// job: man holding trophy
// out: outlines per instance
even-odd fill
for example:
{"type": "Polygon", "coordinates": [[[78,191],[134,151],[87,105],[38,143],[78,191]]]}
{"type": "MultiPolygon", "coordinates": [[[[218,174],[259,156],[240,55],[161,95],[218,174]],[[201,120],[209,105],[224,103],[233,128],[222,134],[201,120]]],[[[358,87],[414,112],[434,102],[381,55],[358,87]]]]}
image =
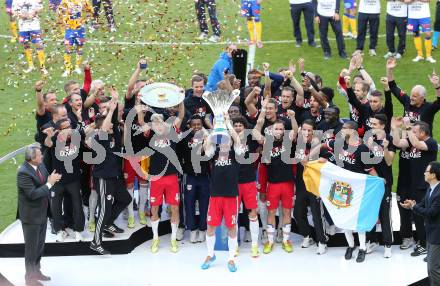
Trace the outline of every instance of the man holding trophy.
{"type": "Polygon", "coordinates": [[[234,100],[240,93],[236,91],[231,92],[223,90],[219,90],[214,93],[206,93],[202,96],[208,103],[213,111],[214,115],[214,130],[211,134],[206,136],[203,147],[206,155],[209,157],[213,156],[210,185],[210,197],[207,220],[208,226],[206,239],[208,254],[205,260],[201,266],[202,269],[208,269],[216,259],[214,252],[215,240],[216,242],[215,232],[216,228],[221,225],[223,218],[228,229],[228,245],[229,251],[228,270],[234,273],[237,269],[235,262],[235,252],[238,246],[237,239],[238,197],[239,192],[238,187],[240,166],[236,159],[236,155],[241,155],[243,151],[240,139],[233,127],[230,121],[227,111],[234,100]]]}

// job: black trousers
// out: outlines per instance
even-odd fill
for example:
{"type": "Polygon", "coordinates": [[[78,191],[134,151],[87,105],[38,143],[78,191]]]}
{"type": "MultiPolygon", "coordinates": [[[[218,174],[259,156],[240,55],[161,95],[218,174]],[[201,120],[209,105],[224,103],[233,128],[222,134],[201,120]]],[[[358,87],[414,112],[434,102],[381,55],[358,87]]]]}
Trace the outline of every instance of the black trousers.
{"type": "Polygon", "coordinates": [[[301,13],[304,13],[306,32],[307,30],[308,43],[310,44],[314,42],[314,26],[313,22],[314,18],[314,12],[313,5],[310,1],[309,3],[295,4],[290,4],[290,8],[291,16],[293,24],[294,36],[297,42],[302,42],[302,37],[300,25],[301,13]]]}
{"type": "Polygon", "coordinates": [[[308,211],[308,206],[310,206],[311,211],[313,220],[315,235],[315,240],[322,243],[327,243],[328,238],[325,234],[324,227],[323,228],[324,211],[322,203],[320,198],[315,196],[309,192],[303,187],[297,185],[295,197],[294,212],[294,216],[298,229],[299,234],[305,237],[308,236],[313,236],[311,228],[309,224],[307,215],[308,211]]]}
{"type": "Polygon", "coordinates": [[[112,223],[127,206],[128,206],[132,199],[125,186],[124,181],[120,178],[111,178],[107,179],[99,178],[94,178],[94,185],[96,189],[98,196],[98,202],[99,212],[95,230],[94,239],[93,241],[97,244],[101,244],[102,240],[102,233],[103,227],[107,225],[112,223]]]}
{"type": "Polygon", "coordinates": [[[32,279],[34,275],[40,273],[40,263],[42,255],[43,255],[46,236],[47,221],[42,224],[30,224],[22,223],[22,227],[23,231],[25,247],[25,267],[26,271],[25,278],[27,280],[32,279]]]}
{"type": "Polygon", "coordinates": [[[319,16],[320,21],[319,24],[320,39],[322,48],[325,54],[326,53],[331,54],[331,50],[328,39],[328,35],[329,23],[336,37],[336,41],[338,49],[339,55],[341,55],[345,54],[345,47],[343,35],[342,30],[341,22],[340,20],[336,21],[332,18],[330,17],[319,16]]]}
{"type": "Polygon", "coordinates": [[[51,190],[51,208],[53,219],[53,226],[55,231],[57,232],[63,229],[63,200],[67,192],[70,197],[72,206],[73,214],[73,230],[81,233],[84,229],[85,218],[82,206],[81,188],[80,179],[66,184],[64,183],[56,183],[51,190]]]}
{"type": "Polygon", "coordinates": [[[405,51],[406,43],[407,17],[397,17],[387,14],[386,19],[386,39],[388,50],[389,52],[394,53],[396,52],[394,40],[396,39],[394,33],[397,28],[398,37],[399,39],[398,41],[397,52],[403,55],[405,51]]]}
{"type": "MultiPolygon", "coordinates": [[[[426,236],[423,217],[415,214],[411,211],[403,208],[398,204],[400,213],[401,223],[400,233],[402,238],[408,238],[412,237],[412,220],[413,218],[416,229],[417,239],[424,248],[426,245],[426,236]]],[[[426,189],[420,189],[412,190],[409,188],[404,188],[402,187],[397,189],[397,196],[398,202],[403,202],[407,199],[411,199],[419,202],[423,200],[426,193],[426,189]]]]}
{"type": "Polygon", "coordinates": [[[369,49],[376,49],[378,39],[378,35],[380,19],[380,14],[374,14],[358,13],[358,27],[357,46],[357,50],[363,50],[365,42],[366,34],[367,30],[367,26],[369,26],[370,36],[370,42],[369,49]]]}
{"type": "Polygon", "coordinates": [[[216,4],[215,0],[196,0],[195,5],[196,13],[199,26],[201,33],[206,33],[207,35],[209,31],[208,28],[206,14],[205,5],[207,8],[210,19],[211,24],[214,35],[219,36],[220,36],[221,33],[219,21],[218,21],[216,13],[216,4]]]}
{"type": "MultiPolygon", "coordinates": [[[[381,224],[381,228],[383,244],[387,246],[391,246],[393,241],[393,232],[391,218],[391,198],[392,200],[391,191],[391,186],[386,186],[385,193],[382,200],[379,212],[379,219],[381,224]]],[[[378,239],[376,231],[376,224],[371,231],[367,233],[367,240],[374,242],[378,242],[378,239]]]]}
{"type": "Polygon", "coordinates": [[[293,214],[297,225],[299,234],[306,237],[311,235],[311,228],[308,221],[307,215],[308,211],[308,207],[310,204],[310,197],[304,187],[298,187],[298,184],[296,184],[296,188],[294,208],[293,214]]]}
{"type": "Polygon", "coordinates": [[[114,26],[115,24],[113,12],[112,0],[93,0],[93,2],[94,17],[96,21],[98,19],[100,14],[101,4],[102,3],[107,20],[109,26],[114,26]]]}
{"type": "Polygon", "coordinates": [[[428,276],[430,281],[430,285],[435,286],[440,286],[440,245],[436,245],[428,243],[427,244],[427,260],[428,276]]]}

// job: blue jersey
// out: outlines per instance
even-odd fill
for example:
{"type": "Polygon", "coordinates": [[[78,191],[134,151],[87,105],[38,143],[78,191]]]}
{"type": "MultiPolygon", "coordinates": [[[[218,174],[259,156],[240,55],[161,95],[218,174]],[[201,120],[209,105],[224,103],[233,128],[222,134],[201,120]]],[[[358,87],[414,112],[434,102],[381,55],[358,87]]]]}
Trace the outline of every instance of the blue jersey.
{"type": "Polygon", "coordinates": [[[241,5],[241,13],[243,17],[248,17],[246,18],[253,17],[256,22],[260,21],[261,8],[261,4],[258,4],[257,0],[242,0],[241,5]]]}

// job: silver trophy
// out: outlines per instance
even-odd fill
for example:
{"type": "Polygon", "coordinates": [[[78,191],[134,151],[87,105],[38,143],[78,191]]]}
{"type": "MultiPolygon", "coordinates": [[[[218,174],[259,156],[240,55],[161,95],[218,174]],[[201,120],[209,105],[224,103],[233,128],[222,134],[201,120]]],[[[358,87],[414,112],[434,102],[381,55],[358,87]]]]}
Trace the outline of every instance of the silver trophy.
{"type": "Polygon", "coordinates": [[[202,98],[207,102],[211,109],[214,115],[214,126],[213,131],[210,136],[211,142],[215,144],[225,144],[229,142],[230,136],[226,126],[224,117],[223,113],[228,111],[231,105],[234,101],[239,95],[240,91],[236,89],[231,92],[224,90],[219,90],[212,92],[204,92],[202,98]]]}

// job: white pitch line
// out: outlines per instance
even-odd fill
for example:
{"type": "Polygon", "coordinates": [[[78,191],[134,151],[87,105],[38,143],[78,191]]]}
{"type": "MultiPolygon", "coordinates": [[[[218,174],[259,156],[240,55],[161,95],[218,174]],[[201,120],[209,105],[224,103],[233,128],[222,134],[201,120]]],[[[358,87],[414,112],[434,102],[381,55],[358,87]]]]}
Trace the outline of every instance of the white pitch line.
{"type": "MultiPolygon", "coordinates": [[[[86,42],[99,45],[111,45],[134,46],[212,46],[225,45],[231,43],[231,41],[225,41],[213,43],[214,42],[167,42],[145,41],[135,41],[131,42],[127,41],[103,41],[88,39],[86,42]]],[[[273,40],[263,41],[263,44],[287,44],[294,43],[297,41],[293,40],[273,40]]],[[[9,35],[0,35],[0,38],[10,39],[12,37],[9,35]]],[[[242,45],[247,45],[247,41],[243,40],[236,43],[242,45]]],[[[387,36],[385,34],[382,34],[377,36],[380,38],[387,36]]],[[[51,39],[50,39],[45,39],[45,41],[55,42],[51,39]]],[[[333,41],[337,40],[334,38],[328,38],[329,40],[333,41]]],[[[314,40],[318,42],[321,40],[318,38],[314,40]]],[[[369,36],[365,37],[369,39],[369,36]]]]}

